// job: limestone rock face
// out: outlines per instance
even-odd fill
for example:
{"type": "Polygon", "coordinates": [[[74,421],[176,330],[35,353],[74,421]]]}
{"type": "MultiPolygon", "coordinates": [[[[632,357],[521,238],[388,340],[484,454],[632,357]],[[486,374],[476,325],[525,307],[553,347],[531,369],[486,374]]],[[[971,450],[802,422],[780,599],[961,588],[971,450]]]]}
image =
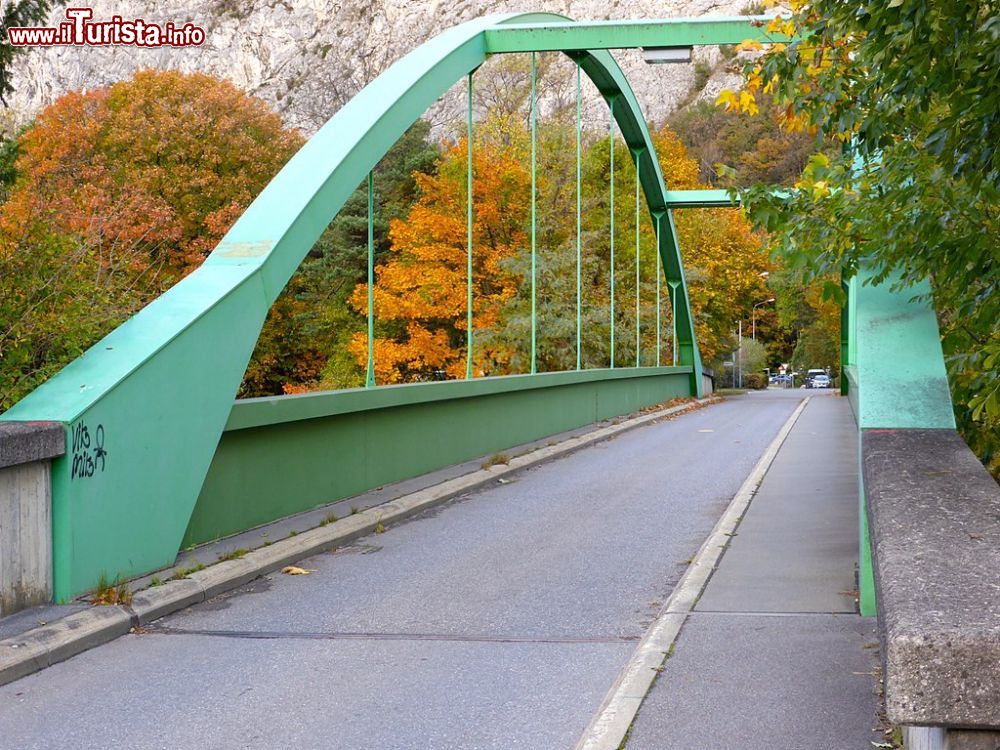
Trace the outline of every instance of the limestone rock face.
{"type": "MultiPolygon", "coordinates": [[[[149,22],[191,22],[207,30],[206,43],[199,47],[150,49],[130,47],[56,47],[31,49],[17,59],[12,77],[16,89],[8,104],[22,122],[66,91],[108,85],[146,67],[201,71],[225,78],[271,104],[289,124],[312,133],[348,99],[393,62],[430,37],[458,23],[487,14],[527,10],[548,11],[579,19],[635,19],[660,17],[736,16],[750,0],[536,0],[526,5],[522,0],[187,0],[93,0],[94,20],[141,18],[149,22]]],[[[637,51],[615,52],[650,120],[660,120],[691,94],[696,72],[691,65],[645,66],[637,51]]],[[[428,116],[439,125],[462,115],[461,91],[456,89],[430,109],[428,116]]],[[[718,69],[705,88],[714,91],[737,82],[733,75],[718,69]]],[[[699,48],[695,56],[713,65],[719,59],[716,48],[699,48]]],[[[53,22],[66,21],[62,4],[51,13],[53,22]]]]}

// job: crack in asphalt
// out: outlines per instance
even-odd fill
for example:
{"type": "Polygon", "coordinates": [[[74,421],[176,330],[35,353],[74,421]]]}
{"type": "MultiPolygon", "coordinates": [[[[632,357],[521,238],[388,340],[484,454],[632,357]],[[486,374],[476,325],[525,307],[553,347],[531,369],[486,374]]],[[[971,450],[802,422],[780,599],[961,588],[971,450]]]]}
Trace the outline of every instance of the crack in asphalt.
{"type": "Polygon", "coordinates": [[[386,641],[441,641],[464,642],[548,644],[581,644],[633,642],[639,640],[640,635],[556,636],[540,636],[493,634],[396,633],[362,632],[307,632],[285,631],[252,631],[192,629],[152,624],[141,629],[140,634],[175,635],[187,635],[258,640],[294,639],[307,640],[363,640],[386,641]]]}

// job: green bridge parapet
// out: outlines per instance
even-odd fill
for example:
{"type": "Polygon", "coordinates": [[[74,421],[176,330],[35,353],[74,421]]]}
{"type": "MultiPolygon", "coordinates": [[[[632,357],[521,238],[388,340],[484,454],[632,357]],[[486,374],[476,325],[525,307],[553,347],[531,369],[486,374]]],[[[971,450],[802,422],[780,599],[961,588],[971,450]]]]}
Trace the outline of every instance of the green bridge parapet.
{"type": "Polygon", "coordinates": [[[646,367],[586,370],[400,385],[238,401],[233,408],[185,534],[184,546],[205,542],[395,482],[690,394],[691,367],[646,367]]]}
{"type": "Polygon", "coordinates": [[[937,322],[927,282],[892,292],[893,278],[878,286],[864,283],[871,276],[865,270],[849,281],[844,346],[848,394],[859,427],[861,522],[859,581],[862,614],[878,616],[888,720],[902,727],[906,746],[940,750],[952,747],[989,748],[1000,746],[1000,624],[1000,488],[957,433],[937,322]]]}

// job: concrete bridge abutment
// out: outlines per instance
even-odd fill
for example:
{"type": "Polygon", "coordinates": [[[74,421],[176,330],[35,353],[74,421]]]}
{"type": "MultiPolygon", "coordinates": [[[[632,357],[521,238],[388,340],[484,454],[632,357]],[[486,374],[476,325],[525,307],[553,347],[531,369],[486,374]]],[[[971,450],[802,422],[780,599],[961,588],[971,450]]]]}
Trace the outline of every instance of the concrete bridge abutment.
{"type": "Polygon", "coordinates": [[[65,453],[65,439],[62,425],[54,422],[0,422],[0,617],[28,607],[49,602],[52,598],[52,523],[51,460],[65,453]]]}

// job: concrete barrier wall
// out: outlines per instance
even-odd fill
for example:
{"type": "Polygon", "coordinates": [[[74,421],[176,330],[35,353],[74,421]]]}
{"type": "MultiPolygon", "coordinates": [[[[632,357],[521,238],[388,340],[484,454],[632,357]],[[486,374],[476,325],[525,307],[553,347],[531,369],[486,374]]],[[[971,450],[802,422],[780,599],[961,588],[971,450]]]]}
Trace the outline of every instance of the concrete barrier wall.
{"type": "Polygon", "coordinates": [[[703,372],[702,377],[703,390],[702,395],[706,397],[714,393],[714,376],[711,374],[703,372]]]}
{"type": "Polygon", "coordinates": [[[64,433],[60,424],[36,422],[32,423],[0,423],[0,617],[30,606],[50,602],[52,595],[51,463],[51,459],[64,453],[64,433]]]}
{"type": "MultiPolygon", "coordinates": [[[[899,278],[891,277],[880,285],[867,284],[874,274],[863,268],[848,283],[847,341],[841,347],[848,352],[848,361],[842,363],[842,371],[847,380],[847,393],[859,430],[859,460],[863,462],[870,431],[908,429],[955,429],[955,424],[947,377],[935,313],[928,301],[930,288],[926,281],[905,289],[892,291],[899,278]]],[[[867,491],[862,478],[859,487],[859,591],[861,614],[875,616],[877,608],[870,537],[870,517],[866,501],[867,491]]]]}
{"type": "Polygon", "coordinates": [[[189,524],[183,545],[200,543],[238,532],[387,484],[679,397],[692,396],[692,367],[593,370],[402,385],[240,401],[235,404],[189,524]]]}
{"type": "Polygon", "coordinates": [[[879,286],[864,286],[856,276],[849,284],[848,359],[844,367],[850,401],[860,433],[861,513],[859,578],[862,614],[878,614],[882,652],[887,718],[902,728],[907,749],[922,750],[994,750],[1000,746],[1000,560],[1000,488],[957,434],[936,318],[926,284],[894,292],[890,289],[893,279],[879,286]]]}

